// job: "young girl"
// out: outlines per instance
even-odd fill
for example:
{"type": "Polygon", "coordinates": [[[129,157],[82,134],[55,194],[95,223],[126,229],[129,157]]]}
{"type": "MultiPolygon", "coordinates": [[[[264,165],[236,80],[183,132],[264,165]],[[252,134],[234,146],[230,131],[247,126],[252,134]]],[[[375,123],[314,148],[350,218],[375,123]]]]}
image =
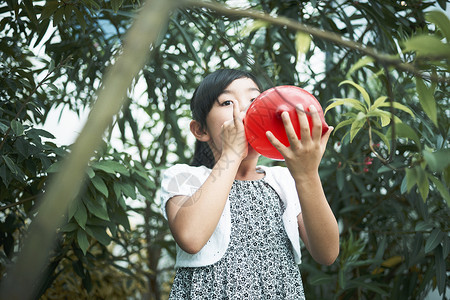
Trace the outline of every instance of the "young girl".
{"type": "Polygon", "coordinates": [[[337,223],[324,194],[318,172],[318,168],[332,128],[321,137],[321,123],[314,107],[310,107],[313,122],[312,135],[302,106],[297,109],[301,130],[301,140],[297,139],[288,113],[283,113],[282,118],[290,144],[287,148],[270,132],[266,133],[268,138],[283,156],[287,167],[272,167],[256,166],[259,154],[247,143],[242,119],[248,106],[262,91],[253,75],[242,71],[223,69],[208,75],[194,93],[191,103],[193,118],[189,126],[197,141],[192,167],[182,164],[171,167],[164,172],[161,193],[163,211],[177,245],[176,274],[169,299],[304,299],[303,287],[298,266],[301,258],[299,238],[301,238],[313,258],[319,263],[329,265],[335,261],[339,251],[339,236],[337,223]]]}

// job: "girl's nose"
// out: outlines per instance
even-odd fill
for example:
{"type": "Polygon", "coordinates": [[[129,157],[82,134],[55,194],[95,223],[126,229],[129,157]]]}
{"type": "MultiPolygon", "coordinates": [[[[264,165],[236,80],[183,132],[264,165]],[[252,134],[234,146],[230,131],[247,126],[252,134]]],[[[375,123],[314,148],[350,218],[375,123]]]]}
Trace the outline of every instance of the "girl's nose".
{"type": "Polygon", "coordinates": [[[248,109],[251,103],[251,101],[239,101],[240,109],[241,112],[246,113],[246,112],[248,109]]]}

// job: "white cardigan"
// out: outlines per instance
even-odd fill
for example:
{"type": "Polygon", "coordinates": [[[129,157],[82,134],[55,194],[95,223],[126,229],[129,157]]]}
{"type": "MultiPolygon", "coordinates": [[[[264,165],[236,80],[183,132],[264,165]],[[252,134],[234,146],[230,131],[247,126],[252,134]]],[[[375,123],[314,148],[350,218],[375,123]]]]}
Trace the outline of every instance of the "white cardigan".
{"type": "MultiPolygon", "coordinates": [[[[297,216],[301,213],[301,209],[295,185],[295,182],[287,168],[283,167],[271,167],[259,166],[265,173],[264,181],[270,185],[278,194],[286,207],[282,217],[285,229],[292,245],[295,260],[298,265],[301,261],[300,242],[298,227],[297,216]]],[[[225,253],[230,240],[231,226],[230,206],[229,199],[227,199],[223,212],[216,228],[209,240],[201,250],[195,254],[190,254],[184,251],[177,245],[177,254],[175,267],[198,267],[212,264],[220,260],[225,253]]],[[[204,166],[198,167],[194,167],[184,164],[177,164],[163,171],[163,176],[161,184],[161,208],[163,216],[167,219],[166,209],[165,209],[167,201],[171,198],[178,195],[186,195],[190,196],[195,193],[200,186],[204,183],[212,171],[204,166]]]]}

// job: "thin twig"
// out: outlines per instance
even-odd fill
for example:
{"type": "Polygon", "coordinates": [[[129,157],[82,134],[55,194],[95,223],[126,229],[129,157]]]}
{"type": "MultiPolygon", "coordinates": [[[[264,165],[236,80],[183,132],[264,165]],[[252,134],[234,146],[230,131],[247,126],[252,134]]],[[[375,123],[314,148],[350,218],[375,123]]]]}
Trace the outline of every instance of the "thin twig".
{"type": "Polygon", "coordinates": [[[21,200],[17,202],[11,203],[7,205],[0,207],[0,212],[12,207],[20,205],[27,202],[35,199],[42,195],[43,194],[39,194],[21,200]]]}

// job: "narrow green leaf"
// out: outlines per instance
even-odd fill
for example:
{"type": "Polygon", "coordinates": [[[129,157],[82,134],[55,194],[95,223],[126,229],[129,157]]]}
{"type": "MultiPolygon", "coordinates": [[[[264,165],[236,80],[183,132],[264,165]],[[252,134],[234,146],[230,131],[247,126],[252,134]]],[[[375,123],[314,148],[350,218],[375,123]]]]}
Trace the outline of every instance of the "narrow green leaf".
{"type": "Polygon", "coordinates": [[[407,185],[406,183],[407,191],[408,193],[416,183],[417,181],[417,174],[416,167],[413,168],[409,168],[405,169],[405,174],[407,185]]]}
{"type": "Polygon", "coordinates": [[[380,106],[385,103],[388,98],[387,96],[380,96],[380,97],[376,99],[371,107],[371,110],[378,108],[380,106]]]}
{"type": "Polygon", "coordinates": [[[430,234],[430,235],[426,241],[425,246],[425,253],[428,253],[437,247],[441,242],[444,236],[444,234],[439,228],[435,228],[430,234]]]}
{"type": "Polygon", "coordinates": [[[102,170],[106,172],[111,174],[120,173],[128,176],[129,174],[129,170],[119,162],[110,160],[103,160],[101,161],[97,161],[92,164],[92,168],[102,170]]]}
{"type": "Polygon", "coordinates": [[[20,136],[23,135],[24,131],[24,129],[22,123],[16,120],[12,120],[11,123],[11,128],[16,136],[20,136]]]}
{"type": "Polygon", "coordinates": [[[72,222],[68,222],[70,223],[67,223],[60,228],[60,231],[63,232],[71,232],[77,230],[79,228],[78,225],[72,222]]]}
{"type": "Polygon", "coordinates": [[[440,39],[435,36],[429,35],[421,35],[410,38],[412,39],[404,41],[405,52],[411,51],[416,52],[418,56],[440,56],[450,58],[450,44],[444,44],[440,39]]]}
{"type": "Polygon", "coordinates": [[[444,37],[447,39],[447,42],[450,42],[450,21],[447,15],[441,11],[437,10],[433,10],[426,13],[426,19],[430,22],[435,24],[438,29],[442,32],[444,37]]]}
{"type": "MultiPolygon", "coordinates": [[[[404,123],[396,123],[395,126],[396,126],[395,131],[396,129],[396,136],[413,140],[416,145],[420,150],[422,146],[419,137],[415,130],[413,129],[409,126],[404,123]]],[[[391,135],[391,132],[389,132],[389,135],[391,135]]]]}
{"type": "Polygon", "coordinates": [[[366,112],[367,110],[367,108],[359,101],[355,99],[349,98],[335,98],[330,100],[331,101],[336,100],[336,101],[329,105],[325,110],[324,114],[326,114],[328,110],[340,105],[350,106],[361,112],[366,112]]]}
{"type": "Polygon", "coordinates": [[[436,269],[436,284],[438,288],[439,294],[444,294],[446,286],[445,282],[447,277],[446,272],[446,263],[444,259],[442,246],[439,245],[435,250],[434,253],[436,269]]]}
{"type": "Polygon", "coordinates": [[[241,35],[243,36],[247,36],[252,32],[260,29],[261,28],[266,27],[270,24],[269,23],[259,20],[255,20],[248,25],[241,31],[241,35]]]}
{"type": "Polygon", "coordinates": [[[87,173],[89,178],[92,179],[94,176],[95,178],[95,173],[93,169],[91,168],[93,167],[88,166],[86,170],[86,174],[87,173]]]}
{"type": "Polygon", "coordinates": [[[448,189],[439,179],[434,176],[430,174],[428,174],[428,178],[433,182],[437,189],[440,193],[442,197],[446,200],[448,206],[450,207],[450,194],[448,189]]]}
{"type": "Polygon", "coordinates": [[[107,246],[109,245],[111,241],[111,237],[107,234],[104,227],[96,226],[86,226],[86,229],[85,229],[87,233],[98,241],[105,246],[107,246]]]}
{"type": "Polygon", "coordinates": [[[91,182],[97,190],[101,192],[105,197],[108,197],[109,193],[108,194],[108,189],[102,178],[100,176],[96,175],[91,180],[91,182]]]}
{"type": "Polygon", "coordinates": [[[299,31],[298,31],[295,36],[295,45],[297,52],[297,57],[300,61],[300,58],[302,54],[306,54],[309,51],[311,42],[311,37],[309,34],[299,31]]]}
{"type": "Polygon", "coordinates": [[[424,111],[427,115],[433,122],[437,127],[437,117],[436,102],[434,96],[434,91],[431,87],[427,87],[421,78],[416,78],[416,86],[419,98],[420,103],[424,111]]]}
{"type": "Polygon", "coordinates": [[[337,186],[340,192],[341,190],[342,192],[344,185],[345,174],[343,170],[338,170],[336,173],[336,180],[337,186]]]}
{"type": "MultiPolygon", "coordinates": [[[[392,103],[394,108],[397,109],[404,111],[411,115],[414,119],[415,117],[415,115],[411,109],[410,109],[406,106],[397,102],[394,102],[392,103]]],[[[384,103],[379,106],[381,107],[389,107],[390,105],[390,103],[384,103]]]]}
{"type": "Polygon", "coordinates": [[[391,150],[390,146],[391,148],[390,142],[386,136],[387,135],[382,134],[382,133],[375,129],[372,129],[372,132],[376,134],[376,135],[380,137],[380,138],[383,142],[388,148],[388,149],[389,154],[391,150]]]}
{"type": "Polygon", "coordinates": [[[8,167],[8,168],[13,174],[17,175],[19,174],[19,170],[15,163],[14,163],[12,159],[5,155],[2,155],[4,161],[8,167]]]}
{"type": "Polygon", "coordinates": [[[123,0],[111,0],[111,7],[114,12],[117,13],[121,6],[122,6],[123,2],[123,0]]]}
{"type": "Polygon", "coordinates": [[[342,127],[352,124],[354,121],[353,117],[352,119],[346,120],[341,122],[337,125],[333,131],[333,134],[339,129],[342,127]]]}
{"type": "Polygon", "coordinates": [[[422,152],[427,163],[431,171],[436,172],[440,172],[444,170],[450,163],[450,149],[444,149],[433,152],[432,153],[432,149],[425,148],[422,152]]]}
{"type": "Polygon", "coordinates": [[[366,103],[368,108],[370,108],[371,104],[371,101],[369,95],[364,88],[354,82],[350,80],[344,80],[338,85],[340,86],[344,84],[349,84],[356,88],[361,94],[363,97],[366,103]]]}
{"type": "Polygon", "coordinates": [[[136,196],[135,187],[128,184],[122,184],[121,187],[122,192],[128,197],[133,198],[131,199],[136,199],[136,196]]]}
{"type": "Polygon", "coordinates": [[[48,18],[54,14],[57,9],[59,5],[58,1],[46,1],[44,8],[41,13],[40,18],[39,20],[41,21],[48,18]]]}
{"type": "Polygon", "coordinates": [[[381,110],[378,109],[372,110],[372,107],[368,113],[367,113],[366,117],[375,117],[380,118],[381,122],[381,126],[383,127],[388,126],[391,120],[391,114],[388,112],[381,110]]]}
{"type": "Polygon", "coordinates": [[[375,61],[374,60],[372,57],[366,56],[358,60],[350,69],[347,73],[346,76],[348,78],[357,70],[375,61]]]}
{"type": "Polygon", "coordinates": [[[88,211],[92,214],[103,220],[110,221],[109,216],[107,210],[106,203],[104,199],[100,197],[98,197],[94,199],[83,199],[83,201],[88,211]]]}
{"type": "Polygon", "coordinates": [[[74,217],[80,227],[84,229],[86,228],[87,216],[87,212],[85,207],[81,200],[73,200],[78,204],[76,205],[77,209],[74,215],[74,217]]]}
{"type": "Polygon", "coordinates": [[[84,15],[81,12],[75,5],[73,8],[73,9],[75,13],[77,21],[81,27],[83,31],[84,33],[85,31],[87,26],[84,15]]]}
{"type": "Polygon", "coordinates": [[[355,121],[352,123],[350,131],[350,144],[354,138],[359,131],[364,125],[366,120],[366,116],[364,113],[360,112],[357,117],[355,121]]]}
{"type": "Polygon", "coordinates": [[[419,166],[417,168],[416,166],[417,178],[417,183],[419,191],[420,194],[424,202],[425,202],[428,196],[429,192],[429,182],[428,178],[427,173],[424,169],[419,166]]]}
{"type": "Polygon", "coordinates": [[[77,234],[77,242],[84,255],[86,255],[87,250],[89,247],[89,242],[86,234],[84,230],[80,229],[78,229],[77,234]]]}

